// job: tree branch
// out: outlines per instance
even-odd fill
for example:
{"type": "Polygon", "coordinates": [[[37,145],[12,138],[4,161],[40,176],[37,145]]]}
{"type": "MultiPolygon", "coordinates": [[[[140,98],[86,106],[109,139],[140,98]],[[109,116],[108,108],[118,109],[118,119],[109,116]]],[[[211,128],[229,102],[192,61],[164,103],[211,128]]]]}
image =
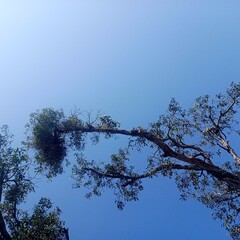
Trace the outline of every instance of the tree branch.
{"type": "MultiPolygon", "coordinates": [[[[103,128],[90,126],[88,127],[77,127],[73,131],[78,131],[84,133],[94,133],[94,132],[98,133],[117,134],[135,137],[141,137],[153,143],[160,148],[163,152],[165,156],[171,157],[199,168],[205,170],[213,176],[220,180],[225,182],[231,187],[239,191],[240,189],[240,181],[239,177],[229,172],[224,170],[217,166],[213,164],[205,162],[199,158],[186,156],[183,154],[178,153],[170,148],[164,141],[160,136],[151,133],[143,129],[135,129],[128,131],[129,130],[110,128],[103,128]]],[[[60,133],[64,133],[66,134],[72,131],[74,129],[67,130],[69,129],[60,130],[60,133]]]]}
{"type": "Polygon", "coordinates": [[[220,133],[219,134],[218,132],[217,137],[222,145],[223,149],[225,149],[234,159],[235,160],[236,160],[239,165],[240,163],[240,158],[234,150],[230,145],[228,141],[227,141],[222,137],[220,133]]]}
{"type": "Polygon", "coordinates": [[[1,210],[0,213],[0,232],[4,240],[12,240],[12,239],[8,232],[6,228],[6,226],[1,210]]]}
{"type": "Polygon", "coordinates": [[[221,111],[218,118],[216,125],[219,126],[221,121],[222,117],[224,117],[224,115],[225,115],[230,111],[231,111],[233,107],[236,103],[237,96],[238,98],[240,95],[239,93],[234,99],[233,97],[233,101],[228,107],[225,111],[221,111]]]}
{"type": "Polygon", "coordinates": [[[188,165],[172,164],[169,164],[165,165],[161,165],[155,168],[154,168],[147,172],[143,174],[132,176],[122,174],[116,173],[118,174],[111,174],[98,171],[96,169],[92,168],[84,167],[83,170],[90,171],[97,175],[101,177],[110,178],[115,178],[124,180],[128,180],[135,181],[141,179],[147,178],[152,176],[166,169],[177,170],[189,170],[200,171],[205,170],[199,167],[188,165]]]}
{"type": "Polygon", "coordinates": [[[200,153],[194,155],[197,156],[201,156],[205,159],[210,163],[211,163],[211,161],[209,157],[207,155],[205,151],[204,151],[199,147],[195,145],[192,145],[186,144],[180,140],[182,142],[179,142],[174,139],[170,136],[168,136],[169,140],[172,141],[173,144],[177,147],[184,149],[189,149],[194,150],[200,153]]]}

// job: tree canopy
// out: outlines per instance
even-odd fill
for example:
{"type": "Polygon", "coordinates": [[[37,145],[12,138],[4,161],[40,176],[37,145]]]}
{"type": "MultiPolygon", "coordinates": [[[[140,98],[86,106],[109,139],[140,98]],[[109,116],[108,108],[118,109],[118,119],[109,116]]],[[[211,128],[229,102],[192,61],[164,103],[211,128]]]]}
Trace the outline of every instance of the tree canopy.
{"type": "Polygon", "coordinates": [[[239,239],[240,233],[239,203],[240,193],[240,157],[237,152],[236,140],[240,133],[239,125],[240,83],[232,83],[225,93],[221,93],[212,98],[208,95],[198,97],[189,109],[183,109],[175,99],[171,100],[166,114],[160,116],[158,120],[145,127],[135,127],[129,130],[121,128],[120,123],[114,120],[109,116],[98,116],[94,118],[89,115],[86,119],[76,112],[66,117],[63,111],[47,108],[32,114],[28,127],[31,133],[27,141],[28,145],[36,149],[36,159],[39,165],[39,170],[46,173],[48,177],[52,177],[63,172],[64,162],[66,158],[68,149],[76,151],[76,162],[73,166],[73,175],[76,187],[87,187],[91,190],[86,196],[101,195],[103,187],[112,188],[116,196],[116,203],[118,208],[122,209],[126,202],[138,200],[139,192],[143,190],[143,178],[153,178],[161,174],[174,180],[179,190],[181,199],[186,200],[191,196],[213,210],[213,217],[221,220],[233,239],[239,239]],[[97,144],[103,136],[108,139],[116,140],[115,135],[128,137],[128,144],[116,153],[111,155],[109,162],[88,161],[84,154],[85,145],[91,143],[97,144]],[[146,147],[150,149],[150,154],[143,160],[146,166],[144,171],[140,172],[131,160],[131,152],[140,151],[146,147]]]}
{"type": "Polygon", "coordinates": [[[57,208],[53,209],[53,206],[50,200],[46,198],[41,198],[38,204],[35,205],[32,212],[21,209],[21,207],[29,193],[34,191],[34,178],[31,174],[30,168],[31,166],[31,162],[25,150],[21,148],[17,148],[15,149],[11,147],[12,137],[7,126],[3,126],[0,130],[0,240],[20,240],[24,239],[29,240],[39,239],[66,240],[68,239],[68,233],[63,221],[60,220],[60,215],[61,211],[57,208]]]}

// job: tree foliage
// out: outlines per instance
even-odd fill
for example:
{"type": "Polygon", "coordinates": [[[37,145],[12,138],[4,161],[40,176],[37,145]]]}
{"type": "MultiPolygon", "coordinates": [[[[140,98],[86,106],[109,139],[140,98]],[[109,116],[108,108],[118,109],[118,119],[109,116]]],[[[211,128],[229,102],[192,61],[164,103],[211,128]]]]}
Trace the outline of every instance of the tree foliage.
{"type": "Polygon", "coordinates": [[[12,136],[9,133],[7,126],[3,126],[0,130],[0,240],[14,240],[21,239],[42,240],[46,239],[59,240],[67,239],[67,231],[64,226],[64,222],[60,221],[60,210],[57,208],[52,210],[52,204],[49,199],[42,198],[34,208],[32,214],[27,211],[22,210],[20,207],[24,202],[28,194],[34,191],[34,180],[30,173],[30,160],[24,149],[17,148],[15,149],[11,147],[12,136]]]}
{"type": "Polygon", "coordinates": [[[140,127],[127,130],[121,128],[119,123],[115,121],[109,116],[99,116],[93,120],[89,118],[85,121],[76,113],[67,118],[62,111],[47,109],[32,114],[29,126],[32,133],[29,139],[29,144],[37,150],[37,161],[51,176],[63,172],[63,162],[66,156],[66,149],[71,148],[78,151],[76,164],[72,167],[76,187],[86,186],[91,190],[86,196],[101,195],[103,188],[107,187],[114,190],[117,205],[121,210],[126,202],[138,199],[139,192],[143,190],[142,180],[146,178],[152,178],[158,175],[162,175],[173,179],[180,191],[181,199],[185,200],[190,197],[195,198],[213,210],[213,216],[222,220],[225,227],[233,239],[239,239],[240,235],[239,201],[240,195],[240,157],[237,152],[237,145],[236,140],[240,133],[239,125],[240,83],[232,83],[225,94],[217,94],[213,99],[208,95],[197,98],[193,105],[188,109],[183,109],[175,99],[171,100],[166,114],[160,115],[159,119],[145,128],[140,127]],[[100,164],[96,161],[89,161],[85,158],[83,150],[90,140],[94,144],[98,143],[102,134],[106,138],[111,138],[116,135],[128,136],[128,143],[126,147],[120,149],[118,153],[111,156],[110,162],[105,162],[100,164]],[[140,151],[147,146],[151,149],[149,156],[145,158],[146,167],[143,172],[139,172],[130,160],[130,151],[140,151]]]}
{"type": "Polygon", "coordinates": [[[59,208],[53,209],[52,211],[52,205],[51,201],[47,198],[41,198],[38,204],[34,206],[33,212],[30,216],[26,211],[21,214],[21,220],[17,229],[13,233],[13,239],[20,240],[24,239],[35,240],[68,240],[68,230],[64,226],[64,222],[61,221],[59,217],[61,212],[59,208]]]}

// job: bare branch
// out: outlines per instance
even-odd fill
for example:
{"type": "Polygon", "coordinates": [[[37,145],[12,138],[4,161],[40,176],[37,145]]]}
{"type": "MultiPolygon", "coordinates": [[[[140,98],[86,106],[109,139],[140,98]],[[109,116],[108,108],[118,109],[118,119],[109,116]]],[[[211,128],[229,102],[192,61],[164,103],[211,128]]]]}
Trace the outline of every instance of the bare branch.
{"type": "Polygon", "coordinates": [[[230,145],[228,141],[227,141],[222,137],[220,133],[217,136],[217,137],[219,140],[221,144],[223,149],[227,151],[234,159],[236,161],[237,161],[238,164],[240,164],[240,158],[234,150],[230,145]]]}

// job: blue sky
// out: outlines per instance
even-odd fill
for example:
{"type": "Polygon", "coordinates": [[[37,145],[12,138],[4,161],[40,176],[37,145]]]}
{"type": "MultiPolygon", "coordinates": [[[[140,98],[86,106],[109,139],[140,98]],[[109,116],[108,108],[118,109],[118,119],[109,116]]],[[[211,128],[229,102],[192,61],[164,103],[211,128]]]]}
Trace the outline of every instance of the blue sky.
{"type": "MultiPolygon", "coordinates": [[[[195,97],[206,93],[213,94],[222,91],[233,81],[239,81],[240,43],[240,28],[239,1],[207,0],[200,1],[124,0],[100,0],[69,0],[13,1],[1,0],[0,7],[0,80],[1,85],[0,104],[1,113],[0,124],[8,124],[15,135],[16,146],[23,138],[24,126],[28,121],[30,113],[45,107],[62,108],[67,112],[76,107],[89,111],[101,111],[121,122],[123,127],[130,128],[141,125],[146,126],[148,122],[157,120],[158,115],[164,113],[170,99],[174,97],[185,106],[190,106],[195,97]]],[[[50,197],[63,211],[63,217],[70,229],[70,235],[73,240],[83,239],[90,240],[100,239],[130,240],[181,239],[185,240],[200,239],[229,239],[220,223],[211,219],[210,212],[198,202],[193,201],[181,202],[176,188],[172,182],[162,178],[146,181],[145,189],[140,196],[140,201],[128,204],[122,213],[115,206],[112,194],[108,191],[100,198],[94,198],[89,201],[84,198],[84,190],[71,190],[72,181],[68,170],[66,174],[55,179],[51,183],[41,180],[36,194],[31,196],[26,206],[30,208],[42,195],[50,197]]],[[[90,157],[100,158],[106,156],[106,151],[98,147],[89,151],[90,157]]],[[[107,149],[115,150],[116,143],[107,142],[107,149]]]]}

